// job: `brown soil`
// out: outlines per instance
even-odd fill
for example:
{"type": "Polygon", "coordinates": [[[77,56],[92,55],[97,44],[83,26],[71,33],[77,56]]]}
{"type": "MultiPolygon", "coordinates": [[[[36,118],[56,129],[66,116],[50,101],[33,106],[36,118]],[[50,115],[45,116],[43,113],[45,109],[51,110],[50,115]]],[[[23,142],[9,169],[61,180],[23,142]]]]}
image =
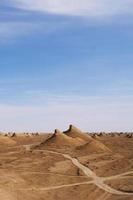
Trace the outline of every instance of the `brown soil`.
{"type": "Polygon", "coordinates": [[[133,200],[133,195],[116,195],[106,191],[104,189],[100,188],[94,183],[92,183],[93,179],[92,177],[88,177],[83,171],[76,166],[68,159],[62,156],[62,154],[69,154],[72,158],[76,158],[81,164],[91,170],[98,177],[102,177],[105,184],[106,184],[117,191],[132,193],[133,185],[133,137],[128,137],[116,134],[118,137],[105,135],[93,137],[84,133],[75,127],[71,126],[67,132],[63,132],[56,130],[54,134],[22,134],[20,135],[16,134],[12,137],[9,135],[0,135],[0,199],[3,200],[59,200],[85,200],[133,200]],[[56,152],[51,154],[49,151],[56,152]],[[125,176],[121,174],[126,173],[125,176]]]}

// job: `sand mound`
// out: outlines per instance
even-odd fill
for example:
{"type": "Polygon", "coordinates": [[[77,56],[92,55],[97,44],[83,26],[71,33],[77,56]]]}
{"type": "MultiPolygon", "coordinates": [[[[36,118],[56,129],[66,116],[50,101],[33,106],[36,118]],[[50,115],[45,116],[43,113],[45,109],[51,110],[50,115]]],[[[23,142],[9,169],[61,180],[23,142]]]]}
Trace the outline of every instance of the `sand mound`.
{"type": "Polygon", "coordinates": [[[109,149],[103,144],[99,141],[94,139],[90,136],[85,133],[84,133],[77,128],[71,125],[70,124],[70,128],[66,131],[62,133],[60,130],[56,129],[53,135],[52,135],[38,146],[39,148],[44,149],[74,149],[78,151],[85,152],[98,152],[109,151],[109,149]]]}
{"type": "Polygon", "coordinates": [[[110,151],[109,148],[108,148],[101,142],[95,139],[94,139],[90,136],[85,133],[84,133],[79,129],[75,127],[72,125],[71,124],[68,130],[63,132],[64,134],[68,136],[79,140],[80,138],[80,140],[84,140],[85,142],[85,143],[75,148],[78,150],[90,152],[97,152],[110,151]]]}
{"type": "Polygon", "coordinates": [[[109,148],[105,146],[102,142],[96,141],[98,140],[93,139],[93,140],[83,145],[77,147],[76,150],[83,152],[87,152],[91,153],[94,152],[92,153],[105,152],[111,152],[109,148]]]}
{"type": "Polygon", "coordinates": [[[92,140],[91,136],[90,136],[87,134],[83,132],[79,129],[72,125],[70,125],[68,130],[63,132],[64,134],[68,136],[73,138],[77,138],[81,140],[81,139],[86,141],[91,140],[92,140]]]}
{"type": "Polygon", "coordinates": [[[8,137],[2,136],[0,136],[0,145],[10,145],[8,146],[13,145],[17,144],[16,143],[15,141],[8,137]]]}
{"type": "Polygon", "coordinates": [[[82,140],[74,138],[72,138],[64,134],[60,131],[57,129],[56,129],[54,134],[49,138],[45,141],[40,144],[40,147],[45,148],[45,147],[48,148],[48,147],[53,148],[57,148],[62,149],[63,147],[63,149],[68,147],[69,148],[74,148],[81,145],[81,144],[85,144],[82,141],[82,140]]]}

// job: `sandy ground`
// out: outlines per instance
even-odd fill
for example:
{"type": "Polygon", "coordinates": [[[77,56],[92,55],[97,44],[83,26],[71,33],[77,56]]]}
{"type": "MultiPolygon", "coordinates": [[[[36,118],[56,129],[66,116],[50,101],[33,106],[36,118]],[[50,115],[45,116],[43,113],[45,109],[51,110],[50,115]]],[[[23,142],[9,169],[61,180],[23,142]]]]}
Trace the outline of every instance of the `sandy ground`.
{"type": "MultiPolygon", "coordinates": [[[[90,142],[90,138],[88,139],[89,143],[89,146],[80,148],[73,148],[74,143],[72,141],[72,147],[70,148],[71,143],[68,139],[69,147],[67,149],[67,138],[62,138],[58,135],[51,146],[51,139],[50,141],[50,145],[39,145],[44,144],[51,135],[45,134],[44,135],[32,136],[20,136],[10,137],[0,136],[0,199],[5,200],[23,200],[21,199],[30,200],[69,200],[67,199],[78,200],[133,200],[133,138],[123,137],[124,136],[114,137],[105,136],[99,137],[90,142]],[[94,144],[98,145],[98,147],[95,152],[94,144]],[[57,142],[58,148],[55,146],[57,142]],[[66,145],[64,147],[62,142],[66,145]],[[102,151],[100,150],[102,145],[102,151]],[[61,144],[59,145],[60,140],[61,144]]],[[[78,142],[75,143],[76,145],[83,141],[78,138],[78,142]]],[[[87,138],[82,137],[84,141],[87,138]]]]}

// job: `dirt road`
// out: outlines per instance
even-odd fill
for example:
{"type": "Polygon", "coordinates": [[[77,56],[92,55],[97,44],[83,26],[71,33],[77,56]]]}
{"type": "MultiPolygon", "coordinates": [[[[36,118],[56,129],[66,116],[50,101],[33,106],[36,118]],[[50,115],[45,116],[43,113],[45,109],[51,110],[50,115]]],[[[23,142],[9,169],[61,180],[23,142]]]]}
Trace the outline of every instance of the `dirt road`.
{"type": "Polygon", "coordinates": [[[96,186],[105,191],[112,194],[119,195],[131,195],[129,196],[133,195],[133,193],[123,192],[117,190],[112,188],[106,184],[105,185],[104,181],[113,179],[113,178],[117,179],[115,178],[120,178],[124,176],[125,175],[127,175],[133,173],[133,171],[131,172],[127,172],[120,175],[117,175],[105,178],[99,177],[90,169],[79,162],[78,159],[74,158],[73,158],[69,155],[68,154],[64,154],[52,151],[44,150],[35,150],[38,151],[49,152],[49,153],[61,155],[67,159],[71,160],[72,163],[81,170],[82,170],[87,177],[92,178],[91,184],[92,183],[96,185],[96,186]]]}

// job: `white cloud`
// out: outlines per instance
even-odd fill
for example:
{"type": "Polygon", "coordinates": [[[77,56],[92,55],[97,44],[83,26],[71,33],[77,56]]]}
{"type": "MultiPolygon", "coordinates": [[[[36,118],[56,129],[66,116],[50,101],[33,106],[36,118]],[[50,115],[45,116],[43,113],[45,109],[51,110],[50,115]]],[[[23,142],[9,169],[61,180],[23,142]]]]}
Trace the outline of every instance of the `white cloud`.
{"type": "Polygon", "coordinates": [[[56,14],[71,15],[83,16],[98,17],[111,16],[123,14],[132,14],[133,6],[133,1],[131,0],[116,0],[118,1],[112,0],[10,0],[11,3],[15,6],[22,9],[29,10],[38,11],[42,11],[56,14]]]}
{"type": "MultiPolygon", "coordinates": [[[[79,16],[90,17],[90,19],[101,19],[108,22],[108,17],[113,17],[117,15],[126,14],[133,14],[132,9],[133,11],[133,1],[131,0],[119,0],[115,1],[109,0],[5,0],[3,4],[12,6],[23,10],[32,11],[37,11],[46,13],[62,15],[75,16],[79,16]]],[[[46,21],[40,21],[39,23],[32,21],[32,22],[24,20],[25,21],[18,21],[0,22],[0,42],[4,41],[18,37],[27,35],[31,33],[37,32],[39,30],[44,33],[50,33],[63,28],[67,27],[70,23],[70,20],[68,24],[67,25],[67,21],[56,22],[46,21]]]]}

